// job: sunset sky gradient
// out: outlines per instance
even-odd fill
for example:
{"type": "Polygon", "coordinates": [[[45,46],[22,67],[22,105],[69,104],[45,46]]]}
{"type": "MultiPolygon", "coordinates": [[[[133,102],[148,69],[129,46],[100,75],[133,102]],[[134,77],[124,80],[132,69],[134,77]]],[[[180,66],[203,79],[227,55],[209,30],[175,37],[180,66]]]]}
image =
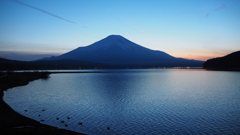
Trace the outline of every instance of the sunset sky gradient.
{"type": "Polygon", "coordinates": [[[138,44],[151,49],[163,51],[173,56],[191,59],[202,60],[206,60],[210,58],[218,57],[240,50],[240,0],[0,0],[0,57],[19,60],[34,60],[49,56],[62,54],[82,46],[86,46],[113,34],[122,36],[138,44]]]}

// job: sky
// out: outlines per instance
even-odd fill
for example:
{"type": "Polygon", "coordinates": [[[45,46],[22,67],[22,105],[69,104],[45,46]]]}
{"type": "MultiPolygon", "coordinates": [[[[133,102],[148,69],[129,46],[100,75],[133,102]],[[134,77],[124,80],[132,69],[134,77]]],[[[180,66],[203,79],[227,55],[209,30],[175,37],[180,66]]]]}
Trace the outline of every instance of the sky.
{"type": "Polygon", "coordinates": [[[240,0],[0,0],[0,57],[17,60],[23,60],[28,61],[65,53],[82,46],[87,46],[110,35],[120,35],[142,46],[155,50],[163,51],[175,57],[199,60],[205,60],[226,55],[232,52],[240,50],[240,0]]]}

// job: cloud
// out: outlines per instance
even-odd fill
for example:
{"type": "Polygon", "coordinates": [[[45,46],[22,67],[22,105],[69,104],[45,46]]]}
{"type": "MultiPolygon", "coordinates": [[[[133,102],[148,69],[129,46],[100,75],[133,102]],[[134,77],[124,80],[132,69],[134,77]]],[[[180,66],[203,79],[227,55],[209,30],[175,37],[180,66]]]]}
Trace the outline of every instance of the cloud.
{"type": "Polygon", "coordinates": [[[48,15],[59,19],[73,24],[77,24],[75,22],[65,19],[59,16],[44,10],[30,5],[23,2],[21,2],[17,0],[9,0],[20,5],[33,9],[48,15]]]}
{"type": "Polygon", "coordinates": [[[206,18],[210,16],[209,15],[213,13],[223,9],[227,9],[227,7],[223,2],[220,7],[216,8],[210,12],[206,14],[206,18]]]}

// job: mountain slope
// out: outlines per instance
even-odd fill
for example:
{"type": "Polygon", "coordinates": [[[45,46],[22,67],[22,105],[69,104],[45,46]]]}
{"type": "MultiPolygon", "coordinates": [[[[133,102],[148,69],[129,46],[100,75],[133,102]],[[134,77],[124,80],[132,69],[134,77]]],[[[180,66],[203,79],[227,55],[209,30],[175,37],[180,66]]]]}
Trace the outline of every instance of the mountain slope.
{"type": "Polygon", "coordinates": [[[144,66],[142,67],[149,66],[201,66],[203,62],[201,61],[190,60],[178,58],[176,58],[164,52],[160,51],[151,50],[149,49],[132,42],[125,38],[121,36],[117,35],[111,35],[107,37],[86,47],[80,47],[67,53],[61,55],[56,57],[52,57],[44,60],[54,60],[67,59],[87,61],[97,63],[101,63],[117,65],[121,65],[144,66]]]}
{"type": "Polygon", "coordinates": [[[203,68],[210,69],[228,70],[238,70],[236,69],[240,70],[240,51],[236,51],[238,52],[234,52],[225,56],[217,58],[207,60],[203,65],[203,68]]]}

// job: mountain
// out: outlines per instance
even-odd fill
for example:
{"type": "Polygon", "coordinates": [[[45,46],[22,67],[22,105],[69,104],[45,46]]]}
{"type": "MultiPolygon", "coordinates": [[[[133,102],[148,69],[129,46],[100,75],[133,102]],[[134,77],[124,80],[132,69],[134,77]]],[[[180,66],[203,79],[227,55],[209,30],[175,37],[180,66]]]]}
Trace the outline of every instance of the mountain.
{"type": "Polygon", "coordinates": [[[77,69],[81,68],[88,69],[92,69],[96,67],[96,66],[99,67],[104,66],[97,63],[85,62],[86,61],[72,60],[62,60],[44,61],[45,60],[37,61],[24,61],[10,60],[2,58],[0,58],[0,70],[42,70],[59,69],[77,69]]]}
{"type": "Polygon", "coordinates": [[[109,65],[116,66],[129,67],[152,67],[152,66],[156,67],[161,66],[161,67],[166,66],[172,66],[170,67],[177,66],[188,66],[201,67],[204,61],[188,60],[189,59],[176,58],[164,52],[152,50],[139,45],[119,35],[111,35],[103,39],[88,46],[82,47],[80,47],[76,49],[66,53],[59,56],[42,59],[43,60],[60,60],[64,59],[73,60],[78,60],[104,64],[109,65]]]}
{"type": "Polygon", "coordinates": [[[240,70],[240,51],[235,51],[237,52],[234,52],[225,56],[217,58],[210,59],[206,61],[203,65],[203,68],[207,69],[220,70],[240,70]]]}

